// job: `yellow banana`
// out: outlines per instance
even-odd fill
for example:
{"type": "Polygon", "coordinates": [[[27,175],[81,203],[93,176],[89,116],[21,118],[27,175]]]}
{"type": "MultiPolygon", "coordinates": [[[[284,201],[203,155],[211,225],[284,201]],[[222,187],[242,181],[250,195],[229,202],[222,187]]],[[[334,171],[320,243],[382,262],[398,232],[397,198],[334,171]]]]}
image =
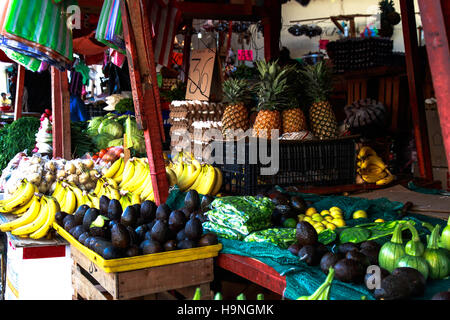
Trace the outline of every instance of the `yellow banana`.
{"type": "Polygon", "coordinates": [[[118,190],[110,186],[105,187],[108,189],[109,193],[109,198],[112,199],[119,200],[120,198],[120,194],[118,190]]]}
{"type": "Polygon", "coordinates": [[[357,157],[359,158],[357,159],[364,159],[369,156],[372,155],[376,155],[376,153],[371,147],[367,146],[363,146],[360,150],[357,157]]]}
{"type": "Polygon", "coordinates": [[[155,200],[153,189],[152,191],[148,197],[143,200],[152,201],[154,202],[155,200]]]}
{"type": "Polygon", "coordinates": [[[38,229],[32,233],[30,234],[30,238],[35,239],[39,239],[47,235],[48,232],[52,226],[55,220],[55,215],[57,211],[57,203],[55,199],[49,198],[48,197],[47,204],[47,213],[48,211],[47,217],[44,224],[38,229]]]}
{"type": "Polygon", "coordinates": [[[56,184],[54,191],[51,196],[55,198],[59,201],[60,200],[60,196],[62,192],[63,189],[62,186],[61,182],[58,180],[57,179],[56,184]]]}
{"type": "Polygon", "coordinates": [[[149,185],[148,183],[146,187],[140,195],[140,198],[143,202],[152,192],[153,194],[153,186],[150,178],[150,182],[149,185]]]}
{"type": "MultiPolygon", "coordinates": [[[[170,167],[166,167],[166,172],[170,187],[171,186],[175,186],[173,185],[177,184],[177,178],[175,173],[170,167]]],[[[200,173],[201,171],[201,166],[200,168],[200,173]]]]}
{"type": "Polygon", "coordinates": [[[106,170],[105,171],[103,175],[106,178],[111,178],[117,173],[121,166],[122,161],[123,163],[123,158],[121,157],[117,160],[106,170]]]}
{"type": "Polygon", "coordinates": [[[151,183],[151,177],[150,172],[146,177],[144,181],[133,193],[137,193],[139,195],[146,189],[149,183],[151,183]]]}
{"type": "Polygon", "coordinates": [[[141,200],[139,194],[133,193],[131,195],[131,203],[132,205],[136,204],[140,204],[141,202],[141,200]]]}
{"type": "Polygon", "coordinates": [[[369,166],[374,165],[379,167],[383,170],[387,167],[386,165],[380,157],[376,156],[370,156],[364,160],[361,165],[361,169],[364,169],[368,167],[369,166]]]}
{"type": "Polygon", "coordinates": [[[99,178],[96,183],[96,188],[95,186],[94,192],[96,195],[99,194],[100,191],[103,186],[104,182],[105,182],[104,179],[100,178],[99,178]]]}
{"type": "Polygon", "coordinates": [[[214,186],[211,192],[211,195],[215,196],[220,190],[222,186],[223,180],[223,175],[220,169],[219,169],[215,167],[214,168],[215,172],[216,170],[216,176],[217,178],[214,186]]]}
{"type": "Polygon", "coordinates": [[[106,178],[105,180],[107,184],[113,187],[113,188],[117,189],[119,188],[118,183],[111,178],[106,178]]]}
{"type": "Polygon", "coordinates": [[[180,190],[180,191],[184,191],[188,189],[193,185],[199,175],[201,171],[201,166],[197,167],[192,164],[187,166],[189,167],[187,177],[182,178],[178,183],[180,190]]]}
{"type": "Polygon", "coordinates": [[[21,215],[23,214],[29,209],[33,202],[34,196],[27,203],[22,206],[16,208],[12,211],[10,213],[17,215],[21,215]]]}
{"type": "Polygon", "coordinates": [[[12,198],[11,200],[4,204],[0,211],[1,212],[11,212],[14,208],[22,206],[28,202],[34,195],[34,190],[35,192],[34,185],[31,183],[27,182],[25,187],[22,190],[17,197],[12,198]]]}
{"type": "Polygon", "coordinates": [[[198,193],[198,190],[207,172],[207,166],[203,166],[201,167],[201,171],[199,174],[197,178],[193,184],[189,189],[192,190],[196,190],[198,193]]]}
{"type": "Polygon", "coordinates": [[[4,206],[6,204],[10,201],[11,201],[16,198],[19,197],[26,185],[26,184],[23,180],[20,185],[17,188],[12,194],[11,196],[6,199],[4,199],[0,200],[0,207],[4,206]]]}
{"type": "Polygon", "coordinates": [[[46,197],[42,197],[41,200],[40,210],[38,215],[37,218],[28,224],[22,226],[11,231],[11,235],[12,234],[16,236],[25,236],[32,233],[40,228],[46,222],[49,211],[46,197]]]}
{"type": "Polygon", "coordinates": [[[139,187],[144,182],[146,177],[150,170],[146,170],[145,166],[141,163],[137,162],[139,163],[136,166],[135,173],[133,177],[125,184],[120,189],[132,192],[139,188],[139,187]]]}
{"type": "Polygon", "coordinates": [[[392,182],[395,178],[395,177],[390,171],[386,169],[386,171],[385,171],[387,175],[386,177],[377,181],[376,180],[376,185],[386,185],[392,182]]]}
{"type": "Polygon", "coordinates": [[[90,207],[94,207],[93,206],[92,202],[85,191],[83,191],[82,200],[82,205],[84,205],[84,204],[90,207]]]}
{"type": "Polygon", "coordinates": [[[67,188],[64,201],[63,202],[63,206],[62,204],[61,209],[62,211],[67,213],[68,214],[73,214],[75,211],[77,203],[77,200],[74,192],[69,188],[67,188]]]}
{"type": "Polygon", "coordinates": [[[360,172],[363,174],[370,175],[374,175],[381,174],[385,169],[386,168],[382,168],[376,165],[370,164],[365,169],[361,168],[359,172],[360,172]]]}
{"type": "Polygon", "coordinates": [[[197,190],[199,194],[207,195],[211,194],[211,192],[215,185],[216,179],[216,171],[215,171],[213,166],[209,165],[207,165],[207,172],[205,176],[205,181],[200,186],[197,190]]]}
{"type": "Polygon", "coordinates": [[[122,159],[119,170],[116,173],[112,178],[117,184],[120,184],[123,178],[123,174],[125,166],[125,162],[123,158],[120,159],[122,159]]]}
{"type": "Polygon", "coordinates": [[[75,195],[76,199],[76,207],[78,207],[82,205],[83,203],[83,191],[79,188],[75,186],[72,186],[71,189],[75,195]]]}
{"type": "Polygon", "coordinates": [[[120,188],[125,184],[131,179],[133,178],[135,171],[135,166],[136,162],[134,158],[132,158],[127,161],[124,168],[123,177],[121,182],[119,185],[120,188]]]}
{"type": "Polygon", "coordinates": [[[89,194],[91,193],[87,194],[88,197],[92,204],[91,208],[92,207],[99,209],[99,198],[94,194],[89,194]]]}
{"type": "Polygon", "coordinates": [[[384,179],[387,175],[387,174],[384,170],[381,174],[375,175],[361,175],[362,178],[365,182],[370,183],[375,183],[379,180],[384,179]]]}
{"type": "Polygon", "coordinates": [[[32,203],[29,209],[20,217],[14,220],[0,225],[0,231],[3,232],[7,232],[22,226],[30,223],[34,220],[35,220],[39,213],[40,209],[40,196],[36,196],[32,199],[32,203]]]}

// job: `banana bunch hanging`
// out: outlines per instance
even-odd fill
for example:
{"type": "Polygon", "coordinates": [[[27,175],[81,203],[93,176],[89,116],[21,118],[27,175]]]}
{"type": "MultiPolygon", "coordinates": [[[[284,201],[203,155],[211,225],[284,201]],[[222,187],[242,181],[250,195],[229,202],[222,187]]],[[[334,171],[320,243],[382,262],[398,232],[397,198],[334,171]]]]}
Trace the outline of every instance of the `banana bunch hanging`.
{"type": "Polygon", "coordinates": [[[357,171],[360,177],[364,182],[369,183],[374,183],[377,185],[386,185],[394,181],[395,177],[388,169],[386,164],[383,161],[376,153],[373,149],[367,146],[363,146],[359,151],[357,156],[358,160],[357,165],[357,171]]]}

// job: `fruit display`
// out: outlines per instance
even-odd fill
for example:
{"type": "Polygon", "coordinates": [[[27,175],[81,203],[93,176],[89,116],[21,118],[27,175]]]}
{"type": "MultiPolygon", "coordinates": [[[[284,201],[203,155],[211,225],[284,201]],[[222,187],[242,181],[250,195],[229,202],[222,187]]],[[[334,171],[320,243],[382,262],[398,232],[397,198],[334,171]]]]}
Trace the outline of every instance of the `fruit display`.
{"type": "Polygon", "coordinates": [[[236,130],[247,131],[250,127],[248,110],[246,104],[251,98],[252,91],[247,80],[241,79],[227,79],[223,84],[224,101],[227,105],[224,111],[222,119],[222,131],[224,139],[227,140],[227,131],[231,130],[233,137],[236,130]]]}
{"type": "Polygon", "coordinates": [[[260,138],[262,137],[269,139],[271,138],[272,130],[278,130],[281,135],[282,125],[282,121],[280,111],[284,108],[289,105],[289,95],[287,94],[290,88],[289,87],[288,78],[290,73],[294,71],[293,67],[280,67],[277,62],[266,62],[262,60],[256,61],[256,65],[259,72],[260,80],[256,87],[258,99],[257,114],[253,127],[253,135],[260,138]]]}
{"type": "Polygon", "coordinates": [[[380,102],[369,98],[356,101],[349,105],[345,106],[344,110],[346,115],[345,123],[347,127],[351,130],[373,125],[376,126],[382,126],[385,124],[386,116],[386,109],[384,105],[380,102]]]}
{"type": "Polygon", "coordinates": [[[53,146],[52,143],[53,139],[52,130],[52,117],[51,112],[48,108],[44,111],[46,112],[41,115],[40,122],[40,126],[38,131],[36,134],[36,145],[32,152],[34,153],[47,154],[51,154],[53,150],[53,146]]]}
{"type": "Polygon", "coordinates": [[[357,163],[357,169],[358,175],[357,180],[368,183],[374,183],[377,185],[387,185],[394,181],[395,177],[389,170],[386,165],[383,161],[371,147],[367,146],[362,146],[357,155],[358,162],[357,163]]]}
{"type": "Polygon", "coordinates": [[[343,227],[346,226],[342,210],[338,207],[334,206],[327,210],[323,210],[318,214],[317,210],[313,207],[308,208],[305,212],[305,214],[301,214],[298,216],[298,220],[301,221],[309,222],[316,230],[319,233],[326,229],[334,230],[339,227],[343,227]]]}
{"type": "Polygon", "coordinates": [[[200,207],[201,199],[196,191],[190,191],[185,199],[185,206],[179,210],[172,210],[165,202],[159,206],[147,199],[143,203],[128,206],[123,211],[118,201],[103,195],[100,199],[100,205],[98,209],[85,205],[79,206],[75,213],[71,215],[62,211],[57,213],[55,221],[80,243],[106,259],[115,259],[199,247],[214,245],[218,243],[216,234],[204,233],[200,219],[203,214],[200,207]]]}
{"type": "Polygon", "coordinates": [[[306,88],[305,93],[310,105],[309,110],[310,129],[315,136],[321,139],[337,138],[337,120],[331,105],[328,100],[333,87],[330,67],[327,66],[325,62],[320,62],[314,65],[307,65],[304,69],[299,71],[302,76],[302,85],[306,88]]]}
{"type": "Polygon", "coordinates": [[[19,187],[8,199],[0,200],[0,212],[4,214],[12,214],[16,216],[12,221],[0,224],[0,232],[9,232],[13,235],[24,238],[39,239],[46,237],[51,229],[57,212],[60,211],[59,203],[52,197],[38,194],[36,186],[25,179],[23,179],[19,187]]]}

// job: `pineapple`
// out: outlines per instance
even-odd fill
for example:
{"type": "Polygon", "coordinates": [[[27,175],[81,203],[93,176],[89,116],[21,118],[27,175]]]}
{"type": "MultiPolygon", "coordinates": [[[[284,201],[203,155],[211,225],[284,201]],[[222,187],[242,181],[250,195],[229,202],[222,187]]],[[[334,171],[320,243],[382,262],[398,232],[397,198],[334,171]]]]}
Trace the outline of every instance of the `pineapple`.
{"type": "Polygon", "coordinates": [[[309,117],[311,130],[315,136],[321,139],[335,138],[337,135],[337,123],[335,115],[329,102],[328,101],[328,97],[332,90],[332,77],[330,68],[323,62],[320,62],[315,65],[306,66],[304,70],[300,71],[302,76],[302,82],[306,89],[305,94],[310,99],[309,117]]]}
{"type": "Polygon", "coordinates": [[[294,108],[289,108],[282,111],[282,125],[283,133],[298,132],[305,130],[307,130],[306,119],[305,115],[301,109],[297,107],[292,107],[294,108]]]}
{"type": "Polygon", "coordinates": [[[235,136],[230,131],[242,129],[244,132],[250,128],[248,111],[245,104],[250,98],[252,92],[247,81],[245,80],[229,79],[223,82],[224,101],[228,104],[224,111],[222,118],[222,132],[225,139],[227,139],[227,131],[231,136],[235,136]]]}
{"type": "Polygon", "coordinates": [[[259,100],[257,109],[258,113],[253,128],[253,135],[258,137],[270,139],[271,137],[271,130],[275,129],[281,131],[282,128],[281,115],[279,110],[285,108],[289,103],[289,93],[288,77],[293,70],[293,67],[288,66],[283,68],[278,65],[277,61],[273,62],[257,61],[256,63],[260,76],[260,80],[258,84],[258,96],[259,100]]]}

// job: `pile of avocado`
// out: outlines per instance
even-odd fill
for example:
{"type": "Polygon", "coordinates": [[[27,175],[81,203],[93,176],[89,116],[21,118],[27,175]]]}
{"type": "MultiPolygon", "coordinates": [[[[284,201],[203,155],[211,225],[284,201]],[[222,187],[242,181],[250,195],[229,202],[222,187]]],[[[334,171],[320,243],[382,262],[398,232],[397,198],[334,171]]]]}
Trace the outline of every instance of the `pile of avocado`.
{"type": "Polygon", "coordinates": [[[99,199],[99,209],[83,205],[79,207],[73,215],[62,212],[56,213],[56,221],[61,226],[83,245],[97,253],[105,259],[115,259],[175,250],[214,245],[218,243],[217,236],[213,233],[203,233],[202,223],[207,220],[204,214],[213,198],[205,195],[201,201],[198,193],[194,189],[187,193],[184,202],[185,206],[180,210],[173,210],[165,203],[158,206],[152,201],[145,201],[140,204],[136,204],[126,207],[124,211],[119,201],[103,196],[99,199]]]}

